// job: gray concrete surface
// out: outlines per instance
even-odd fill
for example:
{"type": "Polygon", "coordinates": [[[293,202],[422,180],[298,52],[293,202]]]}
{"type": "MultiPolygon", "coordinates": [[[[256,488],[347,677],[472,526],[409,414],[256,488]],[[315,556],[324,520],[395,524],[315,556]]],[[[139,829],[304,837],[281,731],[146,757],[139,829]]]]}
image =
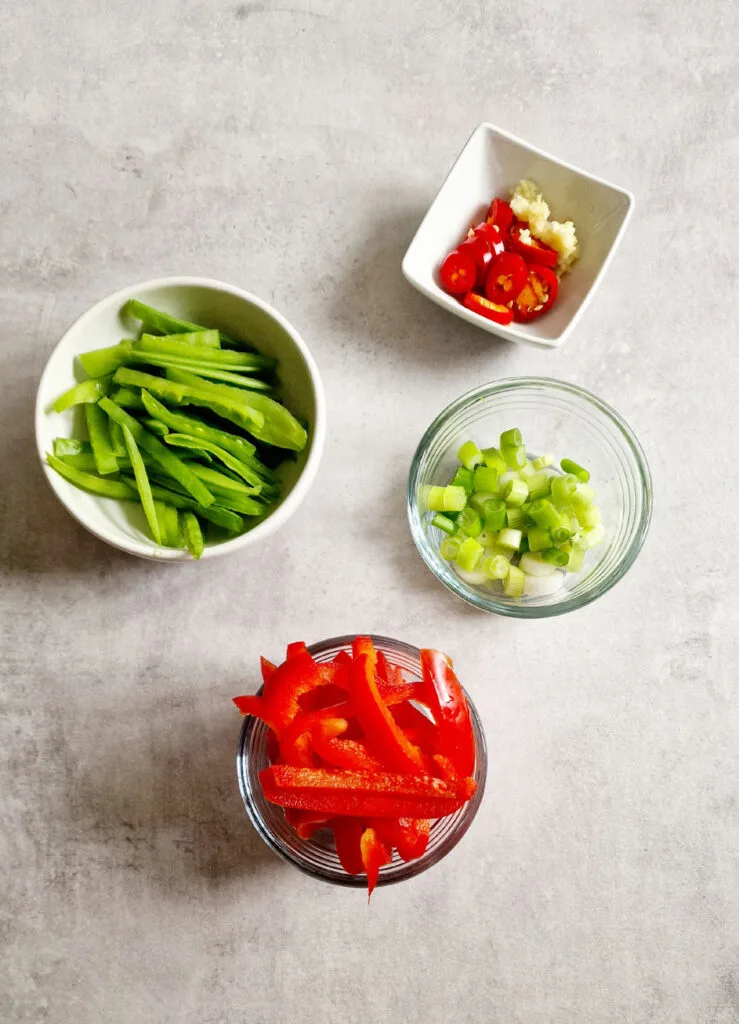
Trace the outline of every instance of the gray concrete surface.
{"type": "Polygon", "coordinates": [[[382,1024],[735,1024],[739,1019],[739,880],[736,542],[738,361],[736,332],[737,6],[728,2],[454,3],[426,0],[102,3],[34,1],[0,7],[2,60],[0,526],[0,1020],[4,1022],[140,1022],[382,1024]],[[92,302],[124,284],[173,271],[232,280],[273,302],[303,331],[323,371],[330,411],[329,440],[317,484],[290,525],[258,552],[173,571],[119,555],[89,536],[57,505],[36,464],[32,439],[33,394],[47,355],[71,321],[92,302]],[[489,791],[474,828],[454,854],[421,879],[379,892],[368,910],[364,896],[311,882],[273,857],[244,820],[232,764],[239,725],[229,697],[256,687],[258,655],[278,657],[285,641],[371,629],[452,652],[484,716],[492,756],[489,791]],[[483,617],[442,591],[415,555],[404,520],[404,477],[419,434],[442,405],[477,382],[524,372],[562,376],[596,390],[630,420],[651,458],[657,496],[652,533],[634,569],[611,594],[578,614],[534,624],[483,617]],[[636,192],[636,215],[606,280],[568,345],[554,353],[500,343],[449,316],[410,289],[400,276],[400,258],[434,192],[472,127],[491,121],[636,192]]]}

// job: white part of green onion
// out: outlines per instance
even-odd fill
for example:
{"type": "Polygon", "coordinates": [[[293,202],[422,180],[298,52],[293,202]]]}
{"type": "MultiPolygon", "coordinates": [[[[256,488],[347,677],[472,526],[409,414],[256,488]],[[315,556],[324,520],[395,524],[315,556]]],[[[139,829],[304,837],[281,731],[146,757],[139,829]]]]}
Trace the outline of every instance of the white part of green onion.
{"type": "Polygon", "coordinates": [[[555,593],[562,587],[564,580],[563,573],[554,571],[556,572],[550,576],[544,577],[540,577],[529,575],[525,575],[524,582],[524,592],[525,596],[535,598],[550,596],[555,593]]]}
{"type": "Polygon", "coordinates": [[[506,484],[512,481],[516,481],[520,479],[518,472],[514,470],[510,470],[502,474],[498,478],[498,484],[500,493],[503,493],[506,484]]]}
{"type": "Polygon", "coordinates": [[[463,581],[472,586],[482,586],[487,584],[490,578],[486,573],[481,570],[476,570],[470,571],[462,569],[455,563],[454,568],[456,573],[463,581]]]}
{"type": "Polygon", "coordinates": [[[537,555],[530,552],[526,552],[520,557],[519,566],[527,574],[539,577],[545,577],[553,575],[556,571],[555,567],[542,559],[537,555]]]}
{"type": "Polygon", "coordinates": [[[584,550],[587,550],[599,544],[603,539],[605,532],[602,524],[600,523],[591,528],[581,530],[579,535],[575,543],[575,546],[584,550]]]}
{"type": "Polygon", "coordinates": [[[524,480],[529,481],[531,477],[535,476],[536,470],[532,462],[527,462],[519,471],[520,477],[524,480]]]}
{"type": "Polygon", "coordinates": [[[574,547],[569,556],[569,560],[565,570],[570,573],[576,573],[581,571],[583,567],[586,554],[586,550],[579,547],[574,547]]]}
{"type": "Polygon", "coordinates": [[[545,455],[538,457],[533,460],[533,468],[538,471],[555,464],[556,460],[554,455],[550,453],[545,454],[545,455]]]}
{"type": "Polygon", "coordinates": [[[504,594],[509,597],[519,598],[523,596],[525,587],[526,575],[522,570],[515,566],[510,566],[508,574],[504,583],[504,594]]]}

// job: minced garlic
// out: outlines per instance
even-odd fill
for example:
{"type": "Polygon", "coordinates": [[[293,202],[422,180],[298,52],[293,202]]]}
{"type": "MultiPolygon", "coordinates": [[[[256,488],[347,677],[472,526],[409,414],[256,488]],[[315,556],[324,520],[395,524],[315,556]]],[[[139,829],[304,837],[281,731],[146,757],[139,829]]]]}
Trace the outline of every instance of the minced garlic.
{"type": "MultiPolygon", "coordinates": [[[[578,257],[578,243],[574,225],[572,221],[561,222],[549,220],[550,209],[538,187],[533,181],[524,178],[513,191],[510,203],[514,213],[519,219],[528,223],[528,232],[555,250],[558,254],[557,272],[560,276],[567,272],[578,257]]],[[[526,228],[520,234],[521,240],[528,243],[526,228]]]]}

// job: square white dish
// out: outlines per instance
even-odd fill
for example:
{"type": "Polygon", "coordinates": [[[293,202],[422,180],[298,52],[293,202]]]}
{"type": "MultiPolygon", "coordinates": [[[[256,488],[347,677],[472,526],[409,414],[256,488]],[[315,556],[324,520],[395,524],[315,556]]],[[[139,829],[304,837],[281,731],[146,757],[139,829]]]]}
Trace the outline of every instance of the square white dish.
{"type": "Polygon", "coordinates": [[[453,313],[484,330],[510,340],[558,348],[562,344],[589,303],[623,235],[634,206],[633,194],[556,158],[490,124],[481,123],[470,136],[426,214],[402,261],[402,271],[407,280],[423,294],[453,313]],[[439,269],[444,257],[462,241],[470,225],[482,221],[493,197],[507,198],[521,178],[532,178],[539,186],[556,219],[574,221],[580,246],[580,257],[562,281],[557,301],[546,315],[529,323],[497,324],[469,310],[440,286],[439,269]]]}

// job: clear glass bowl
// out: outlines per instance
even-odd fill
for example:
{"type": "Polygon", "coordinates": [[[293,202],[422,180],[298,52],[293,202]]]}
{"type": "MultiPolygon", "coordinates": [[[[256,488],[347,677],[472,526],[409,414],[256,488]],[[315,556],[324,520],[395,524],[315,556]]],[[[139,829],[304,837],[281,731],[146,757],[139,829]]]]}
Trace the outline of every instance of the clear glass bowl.
{"type": "Polygon", "coordinates": [[[537,618],[561,614],[584,606],[608,591],[631,567],[643,544],[651,518],[652,488],[650,472],[642,448],[628,425],[614,409],[585,389],[559,380],[532,377],[504,379],[467,392],[444,410],[427,429],[414,456],[408,482],[407,500],[410,528],[419,553],[437,578],[459,597],[485,611],[521,618],[537,618]],[[448,484],[458,464],[457,451],[470,438],[480,447],[497,446],[501,431],[514,427],[520,428],[529,453],[540,454],[548,452],[577,461],[590,471],[606,534],[602,543],[589,551],[582,573],[565,575],[564,586],[552,596],[515,600],[493,590],[465,582],[438,552],[443,533],[433,526],[425,501],[429,486],[448,484]]]}
{"type": "MultiPolygon", "coordinates": [[[[270,764],[267,755],[267,727],[257,718],[245,717],[237,755],[237,773],[240,789],[247,812],[256,830],[270,848],[287,861],[311,876],[334,884],[366,888],[366,876],[350,876],[343,870],[336,854],[330,831],[317,833],[308,841],[301,839],[286,820],[282,808],[266,801],[259,780],[259,772],[270,764]]],[[[476,791],[472,798],[454,814],[432,823],[429,845],[422,857],[406,864],[394,850],[392,862],[380,869],[378,885],[392,884],[416,876],[437,863],[453,849],[470,827],[482,800],[487,772],[487,756],[483,730],[477,711],[468,695],[468,699],[475,735],[477,758],[475,767],[476,791]]],[[[421,680],[420,651],[412,646],[387,637],[371,636],[375,647],[384,652],[390,661],[400,667],[408,680],[421,680]]],[[[342,650],[350,650],[353,636],[344,636],[323,641],[308,648],[318,662],[330,661],[342,650]]]]}

